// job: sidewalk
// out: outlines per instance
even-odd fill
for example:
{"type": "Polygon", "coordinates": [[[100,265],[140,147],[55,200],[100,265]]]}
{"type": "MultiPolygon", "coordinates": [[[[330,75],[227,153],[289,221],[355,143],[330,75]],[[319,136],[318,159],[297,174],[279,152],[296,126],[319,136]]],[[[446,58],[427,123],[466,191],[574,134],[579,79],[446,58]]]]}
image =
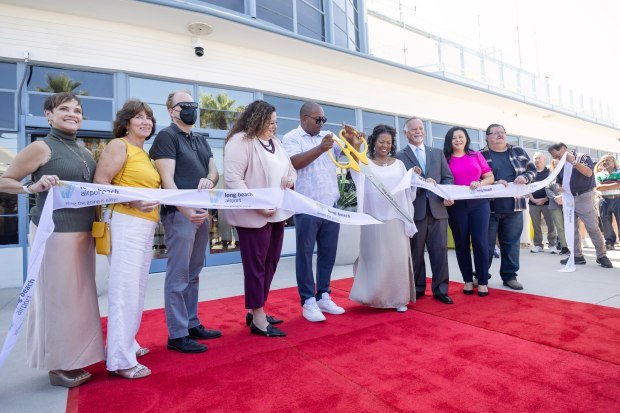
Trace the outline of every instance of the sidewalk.
{"type": "MultiPolygon", "coordinates": [[[[559,273],[561,256],[544,253],[533,254],[523,247],[521,253],[519,280],[524,286],[524,291],[514,293],[525,293],[620,308],[620,250],[611,251],[607,254],[614,264],[614,269],[605,269],[596,264],[594,249],[583,249],[588,264],[577,267],[577,271],[572,273],[559,273]]],[[[50,386],[47,373],[26,367],[24,361],[26,333],[23,328],[17,344],[0,373],[0,411],[4,413],[19,412],[66,412],[67,388],[50,386]]],[[[205,301],[243,294],[243,276],[241,264],[205,268],[201,274],[199,301],[205,301]]],[[[0,289],[0,341],[4,341],[19,291],[18,288],[0,289]]],[[[150,276],[145,303],[145,309],[163,308],[163,291],[164,273],[157,273],[150,276]]],[[[278,289],[296,286],[293,256],[281,260],[271,289],[278,289]]],[[[491,268],[492,279],[488,281],[493,295],[493,288],[504,289],[498,274],[499,262],[496,258],[491,268]]],[[[450,280],[462,283],[454,252],[449,250],[450,280]]],[[[332,279],[352,277],[352,265],[335,266],[332,279]]],[[[104,292],[99,299],[102,317],[107,314],[107,296],[104,292]]],[[[246,311],[239,308],[240,319],[246,311]]],[[[205,324],[212,325],[211,320],[204,320],[205,324]]],[[[433,299],[425,296],[424,300],[433,299]]]]}

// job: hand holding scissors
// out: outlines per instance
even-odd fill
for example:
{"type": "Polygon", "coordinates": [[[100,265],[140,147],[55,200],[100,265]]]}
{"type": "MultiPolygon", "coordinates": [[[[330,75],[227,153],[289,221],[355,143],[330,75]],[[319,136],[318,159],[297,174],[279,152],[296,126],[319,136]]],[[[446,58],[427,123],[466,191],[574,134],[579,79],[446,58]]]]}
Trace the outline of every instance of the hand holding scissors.
{"type": "Polygon", "coordinates": [[[365,175],[368,179],[389,202],[408,222],[413,223],[413,220],[408,212],[401,207],[383,183],[372,171],[368,166],[369,162],[367,155],[368,151],[368,145],[363,133],[359,133],[351,125],[344,125],[338,136],[333,139],[340,148],[342,153],[347,159],[348,163],[339,162],[336,158],[332,149],[328,151],[328,154],[334,164],[343,169],[352,169],[365,175]],[[364,151],[360,150],[362,143],[364,146],[364,151]]]}

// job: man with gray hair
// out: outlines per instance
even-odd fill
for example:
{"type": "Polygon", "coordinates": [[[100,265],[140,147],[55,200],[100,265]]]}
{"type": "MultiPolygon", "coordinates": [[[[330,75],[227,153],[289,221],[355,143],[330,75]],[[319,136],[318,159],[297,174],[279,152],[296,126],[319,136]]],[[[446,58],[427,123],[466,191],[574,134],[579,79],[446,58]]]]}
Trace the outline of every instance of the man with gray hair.
{"type": "MultiPolygon", "coordinates": [[[[552,255],[558,253],[556,246],[557,240],[557,235],[552,216],[549,210],[549,200],[544,188],[529,194],[529,213],[531,218],[534,231],[534,245],[530,252],[535,253],[544,252],[543,236],[542,229],[542,218],[543,216],[547,226],[547,240],[549,247],[549,251],[552,255]]],[[[533,161],[536,168],[536,175],[533,182],[537,182],[542,181],[548,177],[550,173],[549,169],[546,165],[546,158],[544,154],[540,152],[536,152],[533,156],[533,161]]]]}

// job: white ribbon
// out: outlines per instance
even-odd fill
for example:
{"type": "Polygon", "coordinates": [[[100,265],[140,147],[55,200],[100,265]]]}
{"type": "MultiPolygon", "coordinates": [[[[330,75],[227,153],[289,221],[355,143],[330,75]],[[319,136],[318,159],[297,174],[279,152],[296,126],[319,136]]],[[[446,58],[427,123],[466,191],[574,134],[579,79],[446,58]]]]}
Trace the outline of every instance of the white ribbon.
{"type": "MultiPolygon", "coordinates": [[[[574,198],[570,190],[563,190],[562,195],[563,214],[565,233],[565,238],[570,255],[564,268],[558,271],[563,272],[573,272],[577,270],[574,262],[574,235],[576,223],[574,221],[575,216],[574,209],[574,198]]],[[[563,180],[563,187],[565,186],[569,188],[574,165],[568,163],[564,165],[563,180]]],[[[563,160],[566,156],[566,153],[563,158],[563,160]]]]}
{"type": "Polygon", "coordinates": [[[289,189],[284,191],[278,188],[249,189],[245,190],[176,190],[136,188],[63,181],[56,187],[50,188],[41,216],[29,258],[27,275],[27,279],[18,298],[18,302],[0,355],[0,369],[16,342],[27,312],[38,276],[47,240],[55,230],[52,215],[53,210],[64,208],[77,208],[138,200],[153,201],[168,205],[214,209],[264,209],[279,208],[315,216],[343,224],[359,225],[380,224],[381,222],[366,214],[341,210],[321,204],[289,189]]]}

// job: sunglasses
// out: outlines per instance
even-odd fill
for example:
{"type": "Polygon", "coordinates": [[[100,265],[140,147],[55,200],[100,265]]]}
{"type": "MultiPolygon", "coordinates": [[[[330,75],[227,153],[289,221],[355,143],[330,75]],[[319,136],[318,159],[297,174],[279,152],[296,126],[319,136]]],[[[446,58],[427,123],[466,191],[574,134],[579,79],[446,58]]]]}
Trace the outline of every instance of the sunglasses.
{"type": "Polygon", "coordinates": [[[182,109],[194,109],[198,108],[198,103],[196,102],[180,102],[175,105],[171,108],[174,108],[178,106],[182,109]]]}
{"type": "Polygon", "coordinates": [[[317,125],[324,124],[327,122],[327,118],[323,116],[314,117],[309,115],[305,115],[303,116],[309,117],[313,119],[317,125]]]}

